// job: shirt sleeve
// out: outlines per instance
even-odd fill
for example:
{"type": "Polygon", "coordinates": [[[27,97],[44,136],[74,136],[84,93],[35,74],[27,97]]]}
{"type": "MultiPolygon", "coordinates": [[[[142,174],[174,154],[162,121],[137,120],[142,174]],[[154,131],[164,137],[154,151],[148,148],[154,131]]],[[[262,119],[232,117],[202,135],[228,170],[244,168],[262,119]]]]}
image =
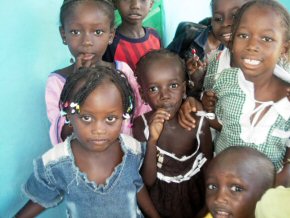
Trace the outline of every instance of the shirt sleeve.
{"type": "Polygon", "coordinates": [[[37,158],[39,159],[34,160],[34,172],[29,178],[25,185],[23,187],[23,191],[32,201],[37,203],[46,208],[53,207],[55,206],[62,201],[63,197],[63,195],[61,191],[57,189],[56,185],[55,185],[53,176],[49,168],[44,167],[43,162],[41,158],[37,158]]]}
{"type": "Polygon", "coordinates": [[[50,128],[49,132],[50,138],[52,144],[55,145],[63,141],[60,136],[61,136],[62,126],[63,128],[65,122],[65,118],[60,115],[59,103],[60,97],[65,81],[65,79],[59,75],[55,73],[52,73],[48,78],[46,86],[45,96],[47,115],[50,122],[50,128]]]}

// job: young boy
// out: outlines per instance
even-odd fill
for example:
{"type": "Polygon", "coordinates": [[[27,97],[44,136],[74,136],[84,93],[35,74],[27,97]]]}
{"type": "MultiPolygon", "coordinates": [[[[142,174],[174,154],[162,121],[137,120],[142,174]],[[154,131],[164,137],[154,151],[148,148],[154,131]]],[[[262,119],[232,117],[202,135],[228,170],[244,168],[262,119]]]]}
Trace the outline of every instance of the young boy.
{"type": "Polygon", "coordinates": [[[148,14],[153,5],[154,1],[152,0],[114,0],[115,7],[117,8],[120,14],[122,20],[121,24],[117,27],[115,36],[112,44],[108,47],[106,52],[103,57],[104,60],[112,62],[115,60],[126,62],[132,69],[134,72],[136,68],[136,64],[141,57],[149,51],[155,49],[159,49],[162,47],[161,38],[154,28],[143,27],[142,23],[148,14]]]}
{"type": "Polygon", "coordinates": [[[206,174],[206,203],[210,212],[213,217],[220,217],[227,218],[225,217],[244,218],[254,218],[255,205],[267,189],[273,187],[275,179],[275,171],[274,166],[270,160],[263,154],[256,150],[249,147],[231,146],[220,153],[210,162],[206,174]]]}

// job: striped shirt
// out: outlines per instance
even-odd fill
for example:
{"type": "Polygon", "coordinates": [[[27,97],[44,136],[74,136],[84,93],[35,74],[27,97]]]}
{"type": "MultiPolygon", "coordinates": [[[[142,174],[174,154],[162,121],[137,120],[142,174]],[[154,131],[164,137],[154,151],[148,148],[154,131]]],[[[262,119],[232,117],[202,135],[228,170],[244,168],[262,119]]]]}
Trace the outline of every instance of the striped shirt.
{"type": "Polygon", "coordinates": [[[145,32],[144,37],[135,39],[126,37],[119,32],[117,27],[115,36],[112,44],[108,46],[108,47],[102,59],[109,62],[113,62],[115,60],[126,62],[131,68],[135,73],[136,64],[142,56],[151,50],[160,49],[162,45],[160,37],[156,30],[152,28],[144,28],[145,32]]]}

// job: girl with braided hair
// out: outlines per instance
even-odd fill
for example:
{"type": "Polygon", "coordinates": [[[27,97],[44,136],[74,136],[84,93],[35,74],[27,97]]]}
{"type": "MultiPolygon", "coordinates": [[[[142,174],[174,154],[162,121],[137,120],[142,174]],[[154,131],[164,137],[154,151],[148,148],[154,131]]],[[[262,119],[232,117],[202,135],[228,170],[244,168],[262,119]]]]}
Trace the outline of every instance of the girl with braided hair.
{"type": "Polygon", "coordinates": [[[34,172],[28,180],[23,189],[26,195],[31,199],[18,213],[15,217],[34,217],[46,208],[57,206],[64,198],[67,204],[67,211],[68,217],[84,217],[88,218],[105,217],[143,217],[138,205],[148,217],[159,217],[149,197],[139,172],[143,159],[145,146],[130,136],[121,133],[122,121],[124,116],[129,118],[134,112],[135,101],[133,93],[124,74],[108,67],[98,66],[94,68],[84,68],[69,76],[62,92],[60,102],[63,114],[70,123],[74,133],[63,142],[52,148],[34,161],[34,172]]]}
{"type": "MultiPolygon", "coordinates": [[[[105,0],[64,0],[60,10],[60,33],[64,44],[68,46],[69,50],[73,57],[71,65],[62,69],[57,70],[50,74],[47,81],[45,98],[48,118],[51,124],[50,129],[50,138],[53,145],[57,144],[63,141],[72,131],[71,127],[65,124],[65,119],[59,114],[60,110],[58,106],[60,95],[67,77],[71,75],[75,70],[81,67],[91,67],[97,65],[103,65],[120,70],[126,74],[130,84],[133,88],[136,101],[136,108],[134,116],[137,116],[150,110],[149,106],[142,103],[138,88],[138,85],[133,72],[129,66],[124,62],[119,61],[111,62],[102,61],[102,57],[108,45],[112,43],[115,34],[114,25],[115,16],[114,13],[114,7],[111,1],[105,0]]],[[[130,134],[131,132],[130,121],[126,119],[123,123],[122,133],[130,134]]]]}

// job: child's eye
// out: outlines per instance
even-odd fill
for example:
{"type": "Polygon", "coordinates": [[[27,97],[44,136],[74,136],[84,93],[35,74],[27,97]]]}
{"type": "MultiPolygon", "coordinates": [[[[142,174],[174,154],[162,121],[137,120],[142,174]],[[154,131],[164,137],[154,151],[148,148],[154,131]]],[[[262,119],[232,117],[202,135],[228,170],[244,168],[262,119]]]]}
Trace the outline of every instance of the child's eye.
{"type": "Polygon", "coordinates": [[[180,86],[176,83],[172,83],[171,85],[170,83],[170,88],[175,89],[179,87],[180,86]]]}
{"type": "Polygon", "coordinates": [[[262,40],[266,42],[272,42],[274,40],[272,38],[268,37],[263,37],[262,40]]]}
{"type": "Polygon", "coordinates": [[[95,30],[95,35],[98,35],[99,36],[103,34],[105,32],[102,30],[99,29],[95,30]]]}
{"type": "Polygon", "coordinates": [[[81,120],[88,123],[92,121],[92,117],[88,115],[83,115],[79,117],[81,118],[81,120]]]}
{"type": "Polygon", "coordinates": [[[117,117],[115,116],[108,116],[106,119],[106,120],[108,123],[112,123],[116,121],[117,119],[117,117]]]}
{"type": "Polygon", "coordinates": [[[208,184],[207,187],[208,190],[213,190],[217,189],[217,186],[213,184],[208,184]]]}
{"type": "Polygon", "coordinates": [[[80,31],[78,30],[72,30],[69,32],[73,35],[80,35],[80,31]]]}
{"type": "Polygon", "coordinates": [[[242,34],[237,34],[238,37],[244,39],[245,39],[249,38],[247,34],[241,33],[242,34]]]}
{"type": "Polygon", "coordinates": [[[149,92],[158,92],[158,88],[155,86],[153,86],[149,88],[149,92]]]}
{"type": "Polygon", "coordinates": [[[237,185],[233,185],[230,189],[232,190],[230,191],[237,192],[242,192],[244,189],[241,187],[237,185]]]}
{"type": "Polygon", "coordinates": [[[223,21],[222,17],[214,17],[214,21],[217,22],[222,22],[223,21]]]}

